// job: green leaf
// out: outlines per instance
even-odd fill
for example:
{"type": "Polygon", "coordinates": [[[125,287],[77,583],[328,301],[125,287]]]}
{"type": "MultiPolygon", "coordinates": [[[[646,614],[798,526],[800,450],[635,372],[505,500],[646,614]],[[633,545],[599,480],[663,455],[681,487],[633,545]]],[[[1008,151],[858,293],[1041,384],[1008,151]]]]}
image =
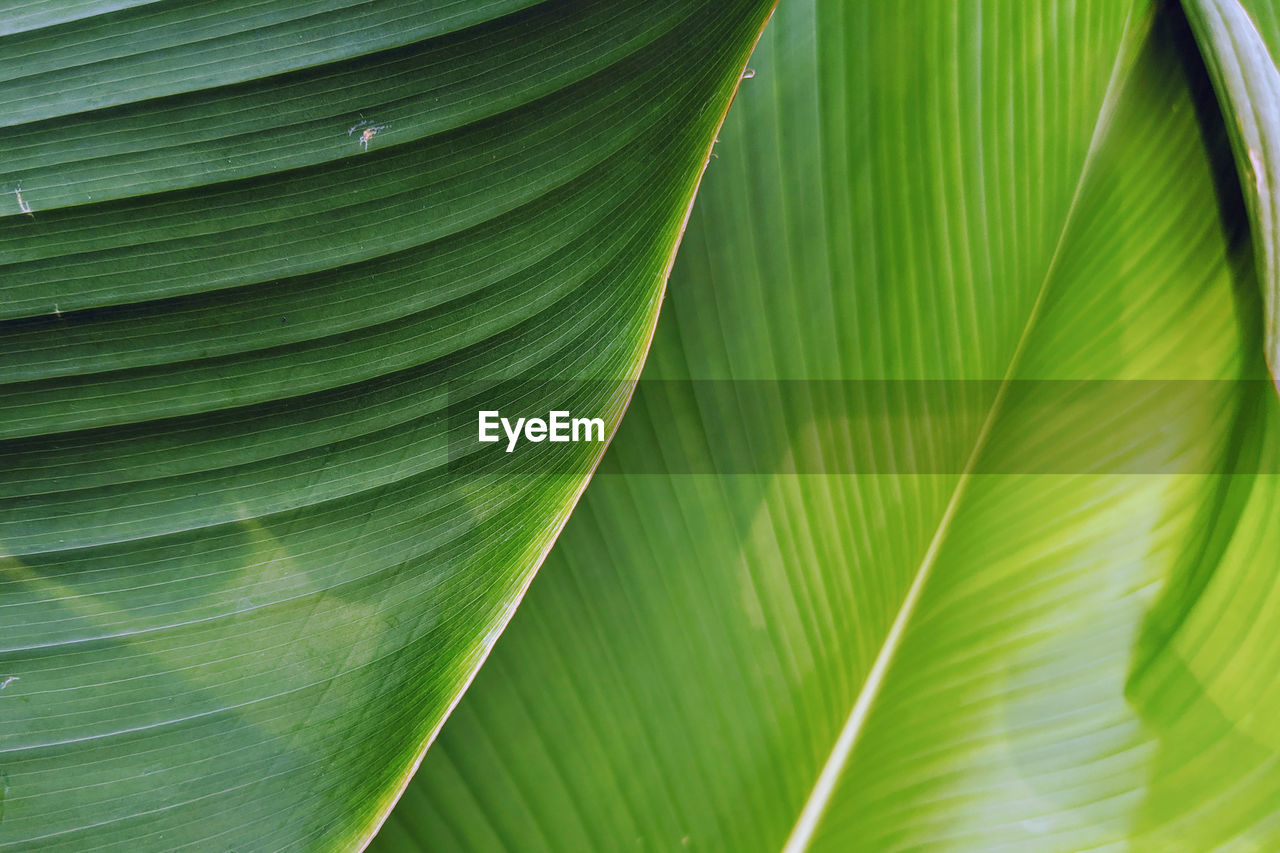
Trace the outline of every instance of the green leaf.
{"type": "MultiPolygon", "coordinates": [[[[1273,849],[1280,845],[1280,647],[1280,593],[1275,572],[1280,539],[1275,521],[1280,502],[1280,420],[1270,410],[1254,417],[1243,443],[1255,458],[1248,469],[1264,472],[1256,477],[1234,477],[1206,530],[1206,547],[1187,554],[1159,607],[1151,614],[1130,685],[1130,696],[1161,745],[1140,819],[1155,843],[1171,849],[1273,849]]],[[[1280,55],[1280,6],[1264,0],[1185,0],[1186,14],[1197,36],[1225,116],[1253,238],[1255,260],[1265,306],[1266,349],[1272,377],[1280,360],[1280,224],[1277,220],[1277,189],[1280,185],[1280,75],[1274,57],[1280,55]]]]}
{"type": "Polygon", "coordinates": [[[1276,501],[1273,391],[1262,364],[1263,316],[1247,223],[1224,126],[1188,26],[1173,4],[923,2],[830,4],[784,3],[758,49],[701,191],[645,374],[628,417],[592,485],[492,658],[449,722],[371,849],[1078,850],[1128,846],[1142,850],[1275,849],[1280,843],[1276,813],[1276,501]],[[787,414],[756,405],[752,379],[793,394],[787,414]],[[878,418],[923,393],[925,418],[878,418]],[[733,452],[755,440],[756,467],[746,474],[733,452]],[[1142,399],[1154,388],[1174,395],[1153,408],[1142,399]],[[744,411],[762,418],[753,429],[736,426],[744,411]]]}
{"type": "Polygon", "coordinates": [[[1273,372],[1280,361],[1280,151],[1280,73],[1274,57],[1280,54],[1280,7],[1270,0],[1184,0],[1188,18],[1197,35],[1226,116],[1254,236],[1255,251],[1267,307],[1266,334],[1267,353],[1273,372]]]}
{"type": "MultiPolygon", "coordinates": [[[[573,445],[561,470],[546,471],[520,455],[501,466],[471,464],[446,443],[450,419],[513,401],[485,389],[507,376],[627,379],[639,373],[676,243],[711,144],[769,8],[763,0],[620,2],[260,0],[251,4],[53,1],[12,4],[0,16],[0,613],[0,847],[7,849],[350,849],[369,839],[509,617],[600,457],[602,443],[573,445]]],[[[627,397],[600,383],[584,384],[572,403],[615,428],[627,397]]],[[[553,389],[526,386],[528,404],[551,404],[553,389]]]]}

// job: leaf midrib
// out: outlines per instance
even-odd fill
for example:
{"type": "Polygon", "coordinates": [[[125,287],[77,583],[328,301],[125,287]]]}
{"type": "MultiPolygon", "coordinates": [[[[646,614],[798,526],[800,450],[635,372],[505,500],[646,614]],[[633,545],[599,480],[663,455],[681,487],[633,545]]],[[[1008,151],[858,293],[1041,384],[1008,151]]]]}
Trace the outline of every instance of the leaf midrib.
{"type": "Polygon", "coordinates": [[[1120,94],[1128,78],[1134,56],[1149,31],[1150,15],[1143,25],[1135,25],[1134,14],[1140,1],[1130,11],[1083,163],[1054,248],[1037,293],[996,393],[927,549],[845,722],[783,847],[783,853],[799,853],[808,849],[818,825],[856,746],[933,568],[992,428],[998,417],[1009,386],[1040,316],[1045,298],[1059,262],[1060,254],[1097,152],[1109,126],[1120,94]]]}

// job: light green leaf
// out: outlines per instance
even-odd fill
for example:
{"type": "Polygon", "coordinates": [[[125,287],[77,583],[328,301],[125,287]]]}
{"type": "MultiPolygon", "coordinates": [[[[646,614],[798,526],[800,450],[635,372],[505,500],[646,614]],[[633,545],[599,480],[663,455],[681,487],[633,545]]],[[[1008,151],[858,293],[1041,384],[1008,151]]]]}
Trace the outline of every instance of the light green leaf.
{"type": "MultiPolygon", "coordinates": [[[[1161,743],[1141,821],[1153,843],[1168,849],[1230,849],[1266,851],[1280,847],[1280,590],[1275,569],[1280,563],[1280,530],[1275,523],[1280,502],[1280,422],[1270,410],[1255,417],[1243,445],[1253,457],[1244,470],[1263,472],[1257,476],[1234,478],[1206,528],[1205,548],[1190,552],[1170,582],[1168,593],[1150,618],[1130,686],[1130,696],[1161,743]]],[[[1280,178],[1280,77],[1274,57],[1280,56],[1280,7],[1264,0],[1186,0],[1185,6],[1222,105],[1250,223],[1266,313],[1267,353],[1273,376],[1280,353],[1277,313],[1280,309],[1280,223],[1277,219],[1280,178]]]]}
{"type": "MultiPolygon", "coordinates": [[[[450,455],[446,426],[504,398],[459,396],[508,376],[634,378],[649,341],[672,253],[718,126],[770,7],[762,0],[619,2],[264,0],[247,3],[11,2],[0,14],[0,701],[0,849],[351,849],[372,836],[431,738],[493,644],[600,457],[601,443],[573,445],[564,468],[545,472],[523,458],[487,468],[450,455]]],[[[572,403],[617,425],[627,385],[584,384],[572,403]]],[[[531,404],[550,404],[552,391],[528,385],[531,404]]]]}
{"type": "Polygon", "coordinates": [[[779,8],[719,142],[676,269],[645,377],[735,380],[736,384],[643,382],[618,438],[514,621],[372,847],[377,850],[1138,850],[1276,849],[1276,700],[1275,513],[1268,431],[1274,394],[1263,368],[1263,316],[1249,235],[1224,124],[1186,22],[1171,4],[1018,2],[794,3],[779,8]],[[787,415],[754,406],[750,380],[838,380],[778,385],[795,391],[787,415]],[[926,419],[878,419],[913,393],[927,394],[926,419]],[[764,435],[755,472],[744,475],[733,451],[764,435]],[[1154,388],[1190,394],[1150,409],[1143,397],[1154,388]],[[1216,599],[1240,608],[1215,633],[1216,599]],[[947,395],[901,380],[946,380],[947,395]],[[1190,668],[1219,691],[1179,681],[1190,668]],[[880,473],[848,473],[870,459],[880,473]],[[1229,698],[1233,713],[1209,718],[1229,698]]]}

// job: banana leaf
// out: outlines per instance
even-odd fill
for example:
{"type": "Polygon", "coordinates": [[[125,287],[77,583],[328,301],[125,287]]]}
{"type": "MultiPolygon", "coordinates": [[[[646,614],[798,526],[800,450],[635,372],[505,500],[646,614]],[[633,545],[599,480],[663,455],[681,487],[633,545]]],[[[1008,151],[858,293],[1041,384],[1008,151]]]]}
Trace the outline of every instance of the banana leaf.
{"type": "MultiPolygon", "coordinates": [[[[244,4],[139,0],[32,0],[0,8],[0,614],[0,849],[355,849],[368,842],[505,624],[596,465],[604,443],[576,443],[552,472],[521,455],[499,466],[471,464],[450,440],[453,419],[501,403],[499,379],[586,376],[614,382],[584,386],[574,401],[615,429],[650,339],[670,263],[710,147],[771,4],[762,0],[534,3],[527,0],[259,0],[244,4]]],[[[557,405],[551,390],[527,383],[524,403],[557,405]]]]}
{"type": "Polygon", "coordinates": [[[766,32],[708,170],[638,394],[599,473],[512,622],[371,850],[1272,850],[1280,847],[1280,604],[1275,392],[1265,366],[1271,254],[1231,152],[1236,107],[1219,101],[1191,26],[1176,3],[826,2],[784,2],[766,32]],[[760,405],[760,383],[788,401],[786,408],[760,405]]]}

